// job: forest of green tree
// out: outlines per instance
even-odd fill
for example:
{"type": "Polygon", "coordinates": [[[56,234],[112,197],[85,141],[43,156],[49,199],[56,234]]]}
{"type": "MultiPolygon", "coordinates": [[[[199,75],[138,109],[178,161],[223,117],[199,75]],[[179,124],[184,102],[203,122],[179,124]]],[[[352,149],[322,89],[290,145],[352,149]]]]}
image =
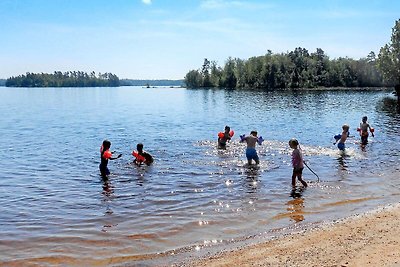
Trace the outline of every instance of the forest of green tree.
{"type": "Polygon", "coordinates": [[[56,71],[52,74],[44,73],[26,73],[26,75],[20,75],[16,77],[12,77],[7,79],[5,83],[6,87],[116,87],[120,86],[120,82],[118,77],[111,73],[98,73],[98,75],[94,72],[88,73],[81,71],[72,71],[64,72],[56,71]]]}
{"type": "Polygon", "coordinates": [[[367,57],[356,60],[349,58],[340,58],[331,60],[320,47],[314,52],[310,53],[307,49],[299,47],[292,51],[286,53],[274,54],[269,50],[266,54],[262,56],[252,57],[246,60],[235,58],[228,58],[224,67],[218,66],[216,62],[205,59],[201,68],[197,70],[192,70],[187,73],[185,77],[185,83],[189,88],[210,87],[237,88],[263,88],[268,89],[332,87],[370,87],[387,86],[377,68],[375,52],[371,52],[367,57]]]}
{"type": "Polygon", "coordinates": [[[299,47],[287,53],[274,54],[269,50],[265,55],[250,58],[245,60],[237,58],[228,58],[223,67],[218,66],[216,62],[205,59],[201,68],[197,70],[190,70],[186,75],[184,80],[187,87],[192,88],[211,87],[234,88],[261,88],[270,89],[331,87],[370,87],[395,86],[400,104],[400,19],[397,19],[393,27],[390,42],[381,47],[377,57],[372,50],[367,57],[356,60],[347,57],[334,59],[330,59],[321,48],[317,48],[315,52],[310,53],[307,49],[299,47]]]}

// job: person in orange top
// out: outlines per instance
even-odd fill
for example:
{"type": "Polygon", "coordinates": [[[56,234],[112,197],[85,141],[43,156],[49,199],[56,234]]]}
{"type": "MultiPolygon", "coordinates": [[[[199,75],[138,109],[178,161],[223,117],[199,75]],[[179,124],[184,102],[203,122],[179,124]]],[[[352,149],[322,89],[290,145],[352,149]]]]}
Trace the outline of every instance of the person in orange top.
{"type": "Polygon", "coordinates": [[[113,157],[113,153],[115,153],[109,150],[111,146],[111,142],[107,140],[104,140],[102,145],[100,149],[101,158],[101,162],[99,166],[100,172],[103,177],[107,177],[110,173],[110,172],[107,166],[108,164],[108,160],[114,160],[119,158],[123,155],[121,154],[120,153],[117,157],[113,157]]]}
{"type": "Polygon", "coordinates": [[[228,141],[230,141],[234,134],[234,131],[230,129],[230,127],[229,126],[225,126],[224,132],[222,132],[218,133],[218,149],[226,149],[226,145],[228,141]]]}
{"type": "Polygon", "coordinates": [[[142,143],[138,143],[140,144],[137,144],[137,151],[133,151],[132,154],[135,158],[133,162],[137,165],[139,166],[143,163],[144,163],[149,166],[150,165],[152,164],[154,160],[152,156],[150,154],[143,150],[143,146],[144,147],[142,143]]]}

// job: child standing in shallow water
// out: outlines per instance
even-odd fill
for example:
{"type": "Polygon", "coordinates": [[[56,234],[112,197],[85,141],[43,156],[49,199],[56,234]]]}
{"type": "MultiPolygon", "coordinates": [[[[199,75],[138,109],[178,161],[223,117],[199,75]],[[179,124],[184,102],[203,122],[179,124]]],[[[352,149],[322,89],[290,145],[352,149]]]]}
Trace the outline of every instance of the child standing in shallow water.
{"type": "Polygon", "coordinates": [[[335,136],[336,142],[335,141],[334,146],[339,140],[338,146],[337,144],[338,149],[344,151],[345,149],[345,140],[346,142],[348,135],[349,137],[349,125],[345,124],[342,127],[342,134],[338,135],[335,136]]]}
{"type": "Polygon", "coordinates": [[[289,146],[293,149],[292,156],[292,164],[293,168],[292,181],[292,186],[295,187],[296,185],[296,177],[301,182],[304,187],[307,187],[307,183],[302,179],[302,172],[304,168],[303,161],[303,157],[301,152],[298,147],[299,147],[299,143],[296,139],[292,138],[289,142],[289,146]]]}
{"type": "Polygon", "coordinates": [[[107,166],[108,164],[108,160],[114,160],[119,158],[123,155],[121,154],[120,153],[117,157],[113,157],[113,152],[112,152],[109,150],[111,146],[111,142],[107,140],[104,140],[100,149],[101,158],[101,162],[99,166],[100,172],[103,177],[107,177],[110,173],[110,172],[107,166]]]}
{"type": "Polygon", "coordinates": [[[240,142],[247,142],[246,155],[248,161],[248,165],[250,165],[252,164],[252,160],[254,160],[257,165],[259,164],[259,158],[257,152],[255,148],[257,142],[260,146],[264,140],[263,139],[260,135],[260,137],[257,136],[257,131],[251,131],[250,135],[248,136],[242,135],[240,136],[241,140],[240,142]]]}
{"type": "Polygon", "coordinates": [[[368,137],[369,135],[368,130],[370,131],[372,136],[374,137],[374,130],[369,124],[367,121],[367,116],[365,116],[362,118],[362,122],[360,124],[360,128],[358,129],[356,129],[360,131],[361,140],[361,144],[364,145],[366,145],[368,142],[368,137]]]}
{"type": "Polygon", "coordinates": [[[230,141],[234,134],[234,131],[230,129],[230,127],[229,126],[225,126],[224,132],[222,132],[218,133],[218,149],[226,149],[226,145],[228,141],[230,141]]]}

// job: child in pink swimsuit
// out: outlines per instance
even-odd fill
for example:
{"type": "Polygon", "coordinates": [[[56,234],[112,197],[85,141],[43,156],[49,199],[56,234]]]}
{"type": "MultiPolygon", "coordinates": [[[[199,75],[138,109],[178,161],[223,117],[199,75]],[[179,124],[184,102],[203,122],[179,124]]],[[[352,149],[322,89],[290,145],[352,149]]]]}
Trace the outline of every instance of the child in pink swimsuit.
{"type": "Polygon", "coordinates": [[[307,183],[302,179],[302,172],[304,168],[303,161],[303,157],[301,152],[298,148],[299,144],[297,140],[293,138],[289,142],[289,146],[293,149],[292,156],[292,164],[293,168],[292,181],[292,186],[295,187],[296,185],[296,177],[301,182],[304,187],[307,187],[307,183]]]}

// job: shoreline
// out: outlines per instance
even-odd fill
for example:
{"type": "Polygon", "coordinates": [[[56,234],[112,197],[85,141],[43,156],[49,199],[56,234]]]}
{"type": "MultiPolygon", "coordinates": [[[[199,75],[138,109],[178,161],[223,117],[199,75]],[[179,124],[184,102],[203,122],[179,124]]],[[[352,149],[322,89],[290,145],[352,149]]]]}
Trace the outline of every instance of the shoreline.
{"type": "Polygon", "coordinates": [[[245,246],[231,250],[220,250],[203,257],[193,258],[179,264],[179,266],[400,266],[400,221],[400,202],[375,209],[360,215],[353,215],[346,218],[323,224],[317,227],[285,235],[256,244],[245,246]]]}

